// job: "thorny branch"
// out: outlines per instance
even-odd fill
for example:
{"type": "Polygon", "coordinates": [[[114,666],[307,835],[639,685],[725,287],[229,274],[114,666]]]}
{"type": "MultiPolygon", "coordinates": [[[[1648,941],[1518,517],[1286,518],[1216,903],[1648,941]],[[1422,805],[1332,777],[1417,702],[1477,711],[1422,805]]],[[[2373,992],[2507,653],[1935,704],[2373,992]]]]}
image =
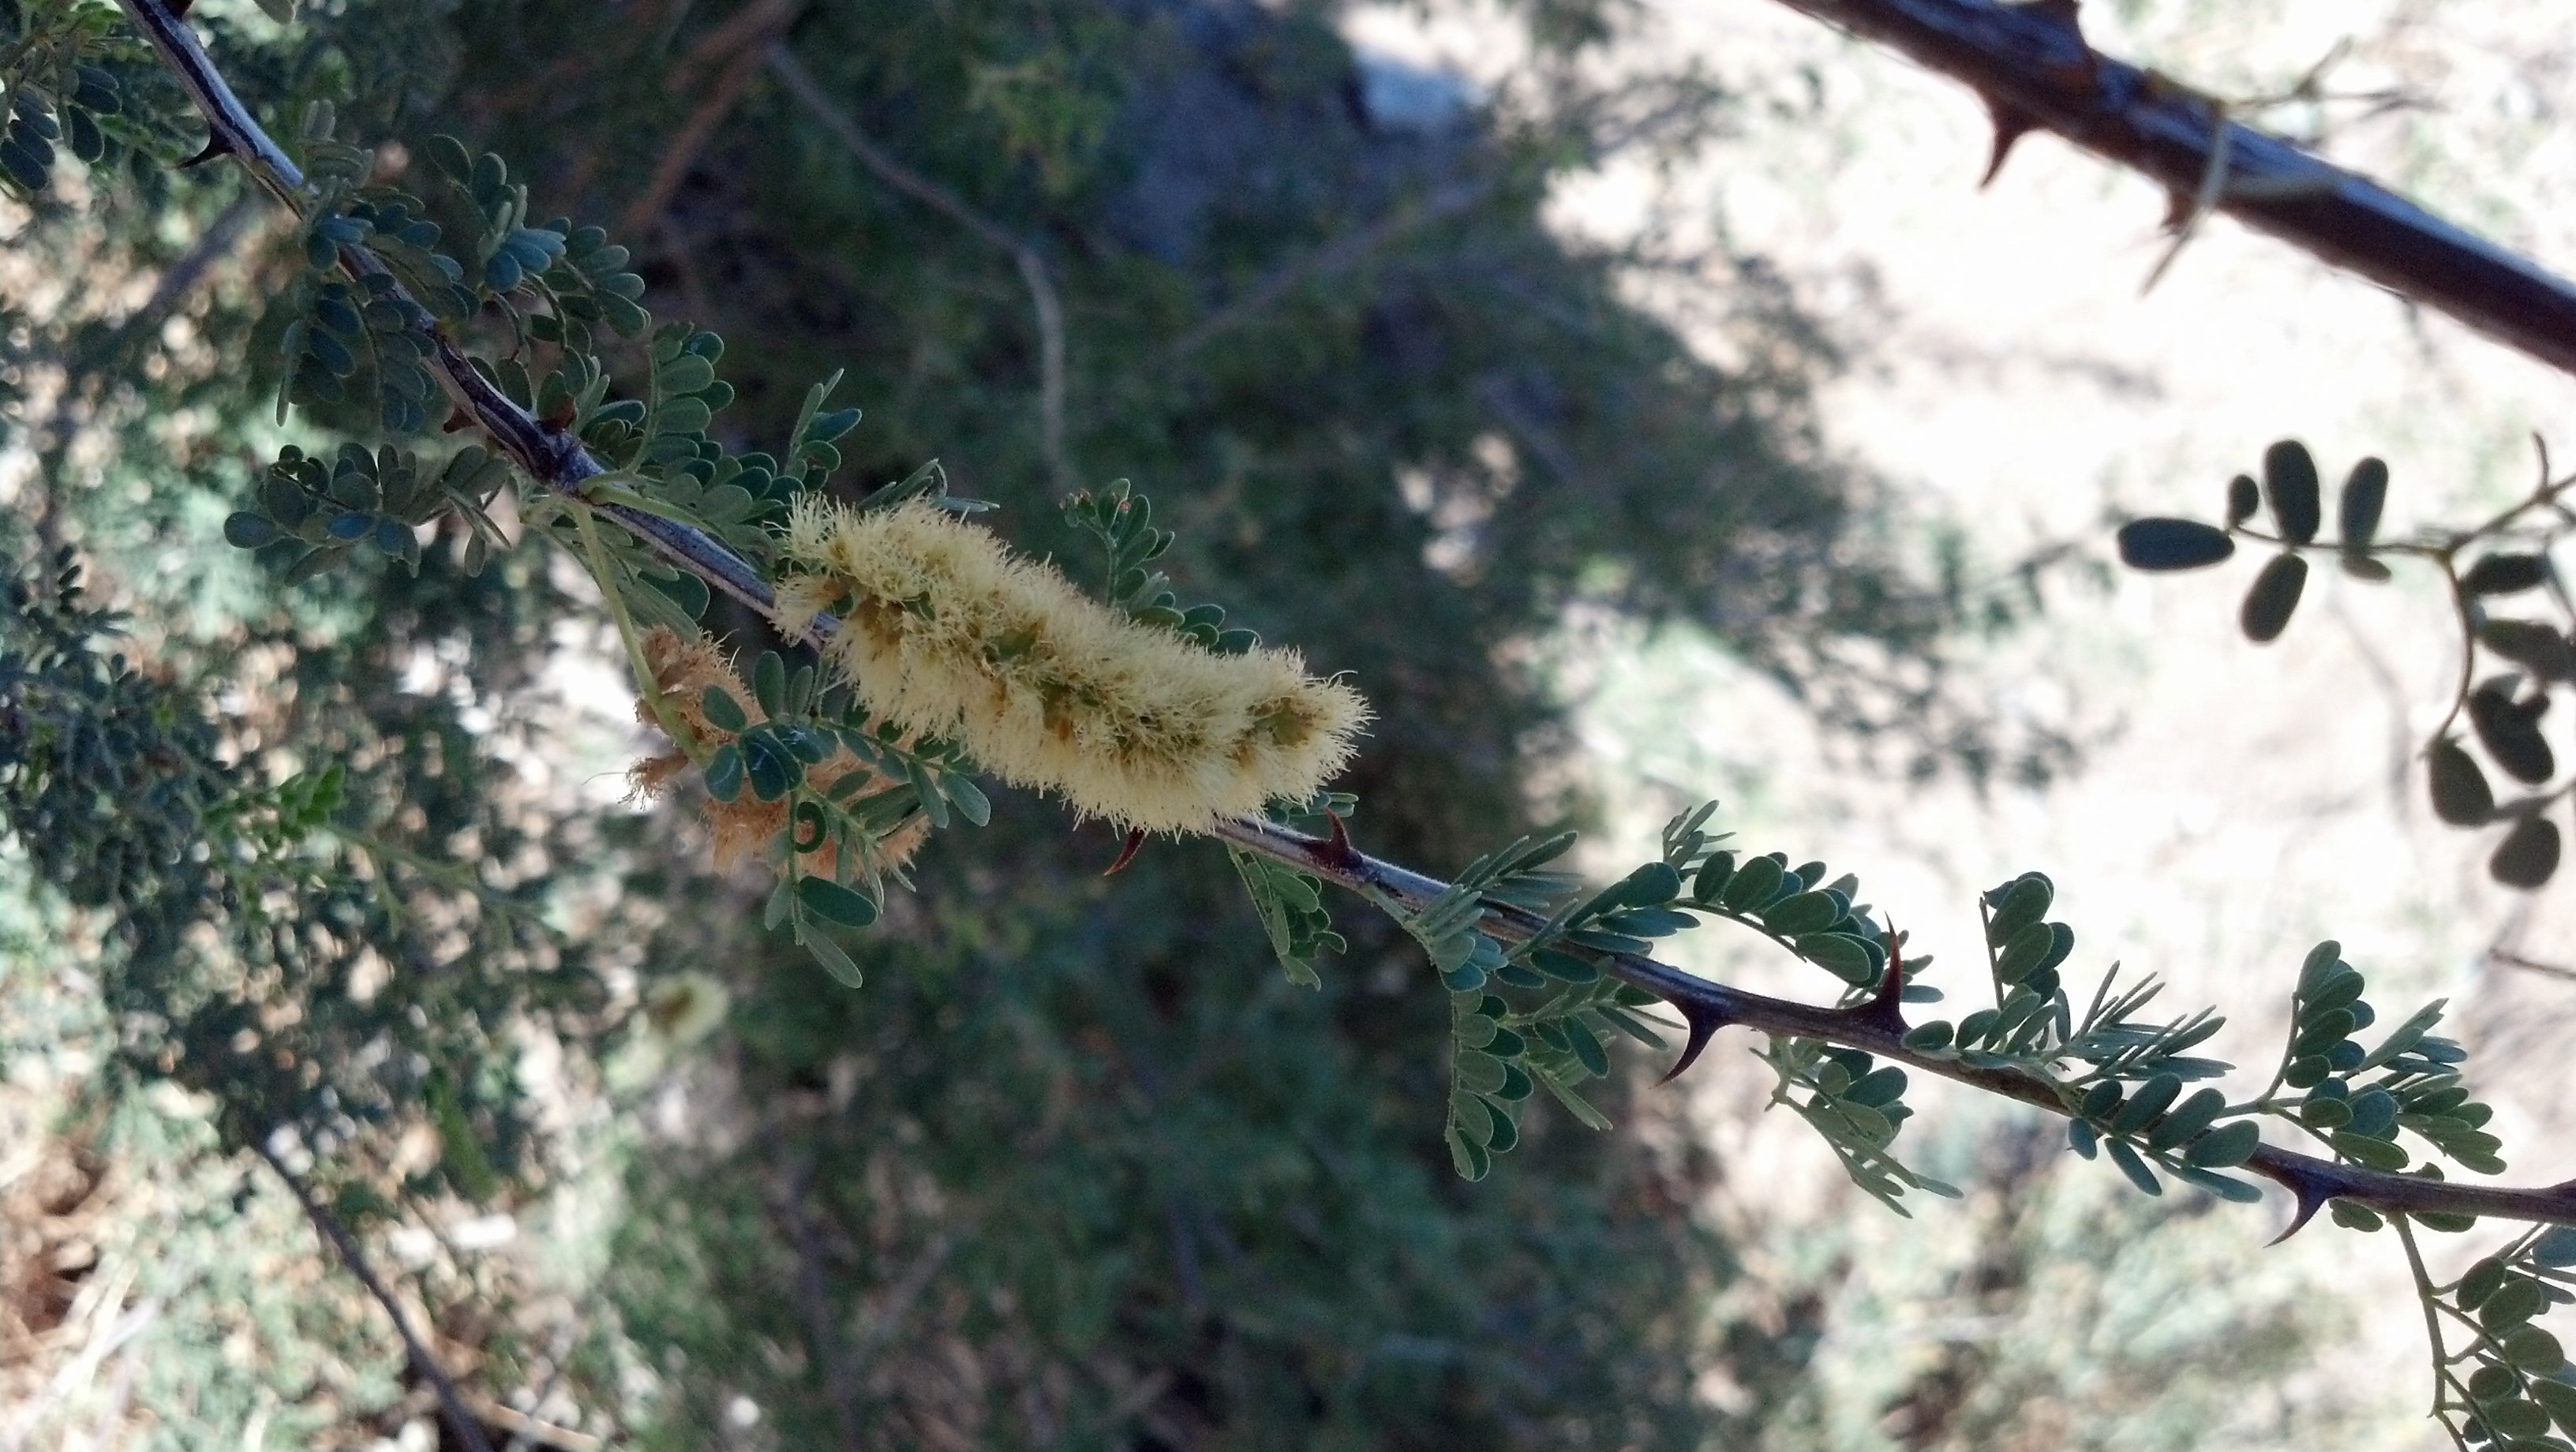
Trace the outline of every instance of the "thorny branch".
{"type": "MultiPolygon", "coordinates": [[[[1904,1045],[1904,1023],[1892,999],[1839,1008],[1768,997],[1697,977],[1639,953],[1600,953],[1606,971],[1663,999],[1687,1020],[1690,1036],[1676,1071],[1692,1062],[1721,1027],[1830,1041],[2063,1116],[2071,1112],[2056,1088],[2036,1075],[1929,1057],[1904,1045]]],[[[2529,1222],[2576,1224],[2576,1180],[2534,1189],[2461,1184],[2341,1164],[2265,1144],[2241,1167],[2287,1188],[2297,1202],[2293,1230],[2333,1198],[2392,1213],[2492,1217],[2529,1222]]],[[[189,85],[215,133],[208,153],[241,158],[264,188],[292,207],[301,195],[301,176],[218,75],[194,36],[154,0],[119,0],[124,10],[189,85]]],[[[578,441],[530,416],[479,375],[452,341],[433,329],[436,362],[456,403],[542,488],[569,495],[603,468],[578,441]]],[[[1234,847],[1414,910],[1436,901],[1448,884],[1356,851],[1345,838],[1315,839],[1266,821],[1243,819],[1220,823],[1216,835],[1234,847]]],[[[2117,63],[2093,61],[2063,22],[1962,0],[1788,0],[1820,14],[1949,16],[1968,31],[2019,39],[2073,64],[2111,74],[2117,63]]],[[[770,588],[757,571],[701,531],[610,505],[600,511],[669,559],[766,615],[774,604],[770,588]]],[[[2274,175],[2305,167],[2315,174],[2342,177],[2280,143],[2249,132],[2235,144],[2274,175]]],[[[1518,942],[1543,927],[1543,919],[1508,904],[1488,904],[1486,926],[1498,937],[1518,942]]],[[[2507,257],[2515,274],[2558,291],[2576,319],[2576,292],[2507,257]]],[[[382,267],[360,247],[343,247],[342,264],[356,274],[382,267]]],[[[839,624],[826,615],[808,627],[808,641],[825,645],[839,624]]],[[[2496,257],[2495,249],[2423,219],[2480,256],[2496,257]]],[[[2562,339],[2565,365],[2576,367],[2576,327],[2562,339]]],[[[2352,178],[2346,180],[2400,208],[2406,205],[2352,178]]],[[[2030,88],[2046,99],[2049,87],[2032,81],[2030,88]]],[[[2129,71],[2133,92],[2145,81],[2129,71]]]]}
{"type": "MultiPolygon", "coordinates": [[[[1719,1028],[1739,1026],[1770,1034],[1823,1039],[2061,1115],[2070,1112],[2056,1089],[2044,1081],[2013,1069],[1983,1069],[1922,1054],[1904,1044],[1905,1024],[1879,1001],[1842,1009],[1773,998],[1709,981],[1636,953],[1597,954],[1602,967],[1622,980],[1656,994],[1684,1016],[1690,1031],[1681,1062],[1686,1066],[1719,1028]]],[[[2530,1190],[2429,1180],[2342,1164],[2265,1144],[2241,1168],[2283,1185],[2297,1200],[2297,1223],[2302,1223],[2328,1200],[2340,1198],[2390,1212],[2491,1216],[2523,1221],[2576,1224],[2576,1181],[2530,1190]]],[[[1308,837],[1268,822],[1240,820],[1221,824],[1218,834],[1237,848],[1282,861],[1353,890],[1386,894],[1412,910],[1430,905],[1448,884],[1352,850],[1346,843],[1308,837]]],[[[1537,931],[1545,920],[1515,906],[1491,904],[1485,926],[1499,939],[1517,942],[1537,931]]]]}
{"type": "Polygon", "coordinates": [[[2221,102],[2090,48],[2080,32],[2077,0],[2003,4],[1990,0],[1781,0],[1795,10],[1890,47],[1969,86],[1987,103],[1995,129],[1990,180],[2020,136],[2042,128],[2158,182],[2175,198],[2175,223],[2190,220],[2201,197],[2214,209],[2465,324],[2561,371],[2576,372],[2576,286],[2522,257],[2444,220],[2366,177],[2336,167],[2284,140],[2229,120],[2221,102]]]}

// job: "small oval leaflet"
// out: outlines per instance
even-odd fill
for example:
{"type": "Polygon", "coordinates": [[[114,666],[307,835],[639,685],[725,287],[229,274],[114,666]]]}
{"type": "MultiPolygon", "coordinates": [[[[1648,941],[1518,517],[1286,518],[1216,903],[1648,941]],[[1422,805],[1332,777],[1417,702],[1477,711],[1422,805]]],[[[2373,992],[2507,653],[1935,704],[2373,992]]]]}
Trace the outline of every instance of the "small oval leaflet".
{"type": "Polygon", "coordinates": [[[1998,982],[2009,984],[2019,983],[2038,968],[2055,947],[2055,924],[2032,922],[2017,930],[2002,947],[1994,962],[1993,971],[1998,982]]]}
{"type": "Polygon", "coordinates": [[[2549,1430],[2549,1418],[2535,1403],[2508,1397],[2482,1405],[2479,1409],[2479,1418],[2501,1446],[2520,1446],[2526,1439],[2539,1438],[2549,1430]]]}
{"type": "MultiPolygon", "coordinates": [[[[2484,1364],[2468,1376],[2468,1394],[2481,1401],[2494,1401],[2514,1388],[2514,1372],[2508,1372],[2495,1364],[2484,1364]]],[[[2463,1300],[2459,1307],[2468,1310],[2468,1304],[2463,1300]]]]}
{"type": "Polygon", "coordinates": [[[2291,543],[2306,544],[2315,538],[2322,520],[2320,477],[2312,455],[2301,442],[2285,439],[2271,445],[2264,456],[2264,490],[2281,535],[2291,543]]]}
{"type": "Polygon", "coordinates": [[[2252,1120],[2239,1120],[2211,1131],[2192,1143],[2185,1151],[2186,1162],[2196,1167],[2208,1169],[2232,1168],[2244,1163],[2260,1145],[2259,1127],[2252,1120]]]}
{"type": "Polygon", "coordinates": [[[2509,677],[2485,683],[2469,695],[2465,706],[2473,728],[2490,755],[2512,776],[2527,784],[2543,783],[2555,772],[2554,753],[2537,725],[2550,701],[2544,691],[2521,703],[2512,698],[2513,681],[2509,677]]]}
{"type": "Polygon", "coordinates": [[[2504,1285],[2507,1276],[2504,1264],[2496,1256],[2488,1256],[2475,1263],[2457,1284],[2455,1299],[2461,1309],[2474,1311],[2504,1285]]]}
{"type": "Polygon", "coordinates": [[[2527,1371],[2539,1372],[2558,1367],[2564,1359],[2563,1347],[2552,1334],[2537,1326],[2526,1326],[2506,1337],[2505,1350],[2508,1358],[2527,1371]]]}
{"type": "Polygon", "coordinates": [[[1719,851],[1711,854],[1698,871],[1692,884],[1691,895],[1693,901],[1707,903],[1716,900],[1734,870],[1735,853],[1729,851],[1719,851]]]}
{"type": "Polygon", "coordinates": [[[717,801],[730,803],[738,798],[744,784],[745,762],[741,748],[728,744],[714,751],[704,771],[705,784],[710,796],[717,801]]]}
{"type": "Polygon", "coordinates": [[[2529,1279],[2512,1278],[2481,1305],[2478,1314],[2480,1325],[2491,1332],[2502,1332],[2528,1321],[2547,1305],[2547,1300],[2538,1283],[2529,1279]]]}
{"type": "Polygon", "coordinates": [[[2281,635],[2299,602],[2309,570],[2304,557],[2284,551],[2266,564],[2245,598],[2240,614],[2240,625],[2248,638],[2257,643],[2268,643],[2281,635]]]}
{"type": "Polygon", "coordinates": [[[2161,1194],[2161,1184],[2132,1147],[2122,1140],[2110,1139],[2102,1142],[2115,1166],[2143,1193],[2153,1196],[2161,1194]]]}
{"type": "Polygon", "coordinates": [[[1795,939],[1795,950],[1802,957],[1849,983],[1859,986],[1868,984],[1875,975],[1875,964],[1867,947],[1857,938],[1835,933],[1812,933],[1795,939]]]}
{"type": "Polygon", "coordinates": [[[2534,1378],[2530,1385],[2530,1395],[2562,1429],[2576,1427],[2576,1387],[2544,1378],[2534,1378]]]}
{"type": "Polygon", "coordinates": [[[1986,929],[1990,946],[2000,947],[2024,927],[2041,920],[2053,903],[2053,883],[2043,874],[2032,872],[2023,874],[1986,895],[1992,911],[1986,929]]]}
{"type": "Polygon", "coordinates": [[[2450,737],[2435,743],[2428,754],[2430,792],[2435,812],[2442,821],[2457,826],[2483,825],[2494,813],[2493,792],[2477,762],[2450,737]]]}
{"type": "Polygon", "coordinates": [[[2524,890],[2534,890],[2549,882],[2559,865],[2562,849],[2561,831],[2553,821],[2536,813],[2520,818],[2489,860],[2489,874],[2500,884],[2524,890]]]}
{"type": "Polygon", "coordinates": [[[1729,910],[1742,911],[1757,908],[1768,900],[1782,883],[1785,871],[1779,862],[1767,856],[1748,861],[1736,870],[1720,894],[1720,903],[1729,910]]]}
{"type": "Polygon", "coordinates": [[[224,526],[224,534],[227,542],[238,548],[257,549],[274,542],[281,537],[280,532],[270,520],[260,515],[244,511],[237,511],[227,517],[224,526]]]}
{"type": "Polygon", "coordinates": [[[2576,647],[2571,647],[2568,637],[2543,622],[2511,618],[2490,618],[2480,621],[2475,629],[2480,643],[2497,654],[2536,673],[2541,679],[2556,681],[2576,680],[2576,647]]]}
{"type": "Polygon", "coordinates": [[[2250,475],[2240,474],[2231,479],[2228,489],[2226,514],[2228,526],[2232,528],[2249,521],[2260,508],[2260,491],[2256,482],[2250,475]]]}
{"type": "Polygon", "coordinates": [[[2488,555],[2476,561],[2461,579],[2462,588],[2469,593],[2482,595],[2515,593],[2537,587],[2546,582],[2548,575],[2546,560],[2537,554],[2514,553],[2488,555]]]}
{"type": "Polygon", "coordinates": [[[876,904],[863,894],[824,877],[806,876],[796,880],[796,894],[801,907],[819,917],[850,927],[864,927],[874,922],[879,914],[876,904]]]}
{"type": "Polygon", "coordinates": [[[2143,1129],[2166,1109],[2179,1095],[2182,1080],[2174,1074],[2160,1073],[2146,1080],[2105,1126],[2114,1134],[2127,1135],[2143,1129]]]}
{"type": "Polygon", "coordinates": [[[2234,554],[2235,543],[2224,531],[2197,521],[2160,516],[2133,520],[2119,529],[2116,540],[2123,562],[2134,568],[2153,571],[2172,571],[2198,568],[2223,562],[2234,554]]]}
{"type": "Polygon", "coordinates": [[[2339,501],[2339,537],[2341,545],[2348,551],[2364,548],[2371,543],[2380,522],[2389,480],[2388,466],[2377,457],[2366,457],[2354,465],[2344,484],[2339,501]]]}
{"type": "Polygon", "coordinates": [[[1764,923],[1775,931],[1793,937],[1826,929],[1842,916],[1842,906],[1822,890],[1801,893],[1770,905],[1761,912],[1764,923]]]}

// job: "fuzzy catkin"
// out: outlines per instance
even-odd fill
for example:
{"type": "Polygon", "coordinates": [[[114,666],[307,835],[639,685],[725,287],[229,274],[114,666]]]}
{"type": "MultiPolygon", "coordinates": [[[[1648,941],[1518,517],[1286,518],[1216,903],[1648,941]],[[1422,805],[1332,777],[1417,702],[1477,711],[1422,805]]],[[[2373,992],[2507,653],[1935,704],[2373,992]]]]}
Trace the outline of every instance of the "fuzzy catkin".
{"type": "Polygon", "coordinates": [[[1083,595],[1050,565],[1016,556],[990,532],[920,500],[869,512],[808,498],[792,514],[783,556],[794,571],[778,586],[777,622],[793,635],[826,610],[843,616],[827,655],[868,707],[917,732],[953,739],[1004,781],[1057,793],[1079,812],[1128,829],[1199,833],[1221,818],[1254,814],[1272,799],[1307,800],[1347,762],[1369,709],[1355,690],[1338,681],[1312,678],[1294,651],[1266,648],[1225,656],[1165,628],[1139,623],[1083,595]]]}

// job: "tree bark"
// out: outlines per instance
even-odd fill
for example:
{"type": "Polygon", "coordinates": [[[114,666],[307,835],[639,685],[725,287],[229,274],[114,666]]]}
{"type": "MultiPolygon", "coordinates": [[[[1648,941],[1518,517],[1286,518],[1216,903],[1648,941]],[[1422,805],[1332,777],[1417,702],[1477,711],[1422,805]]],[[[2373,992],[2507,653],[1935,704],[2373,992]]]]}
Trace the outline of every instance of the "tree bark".
{"type": "Polygon", "coordinates": [[[2081,35],[2075,0],[2001,4],[1988,0],[1780,0],[1790,8],[1889,47],[1972,88],[1986,103],[1996,126],[1990,181],[2016,139],[2039,128],[2158,182],[2175,197],[2174,224],[2188,220],[2204,195],[2214,209],[2566,372],[2576,373],[2576,287],[2536,263],[2434,215],[2369,178],[2335,167],[2288,142],[2228,119],[2224,104],[2166,78],[2099,53],[2081,35]]]}

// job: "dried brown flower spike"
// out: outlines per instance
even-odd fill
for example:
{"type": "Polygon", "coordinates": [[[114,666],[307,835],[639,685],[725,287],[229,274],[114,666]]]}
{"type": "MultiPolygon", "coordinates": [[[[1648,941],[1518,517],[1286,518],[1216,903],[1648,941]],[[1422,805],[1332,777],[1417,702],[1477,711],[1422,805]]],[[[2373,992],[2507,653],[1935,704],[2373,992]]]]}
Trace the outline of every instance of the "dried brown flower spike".
{"type": "MultiPolygon", "coordinates": [[[[640,641],[664,707],[707,748],[722,747],[737,736],[708,720],[701,704],[708,686],[719,686],[740,702],[753,725],[766,719],[751,690],[744,685],[714,641],[702,635],[684,638],[666,627],[654,627],[640,641]]],[[[788,800],[765,800],[745,791],[729,802],[709,799],[702,809],[713,836],[713,858],[721,870],[758,855],[788,822],[788,800]]],[[[640,800],[656,797],[692,765],[689,755],[675,750],[640,762],[628,772],[633,791],[640,800]]],[[[843,749],[807,770],[806,780],[817,789],[826,788],[855,771],[873,777],[865,791],[896,784],[843,749]]],[[[926,823],[918,817],[877,842],[877,869],[900,867],[927,834],[926,823]]],[[[804,875],[829,878],[835,873],[835,848],[828,842],[798,859],[804,875]]],[[[662,724],[651,703],[638,701],[637,716],[644,724],[658,728],[662,724]]]]}

